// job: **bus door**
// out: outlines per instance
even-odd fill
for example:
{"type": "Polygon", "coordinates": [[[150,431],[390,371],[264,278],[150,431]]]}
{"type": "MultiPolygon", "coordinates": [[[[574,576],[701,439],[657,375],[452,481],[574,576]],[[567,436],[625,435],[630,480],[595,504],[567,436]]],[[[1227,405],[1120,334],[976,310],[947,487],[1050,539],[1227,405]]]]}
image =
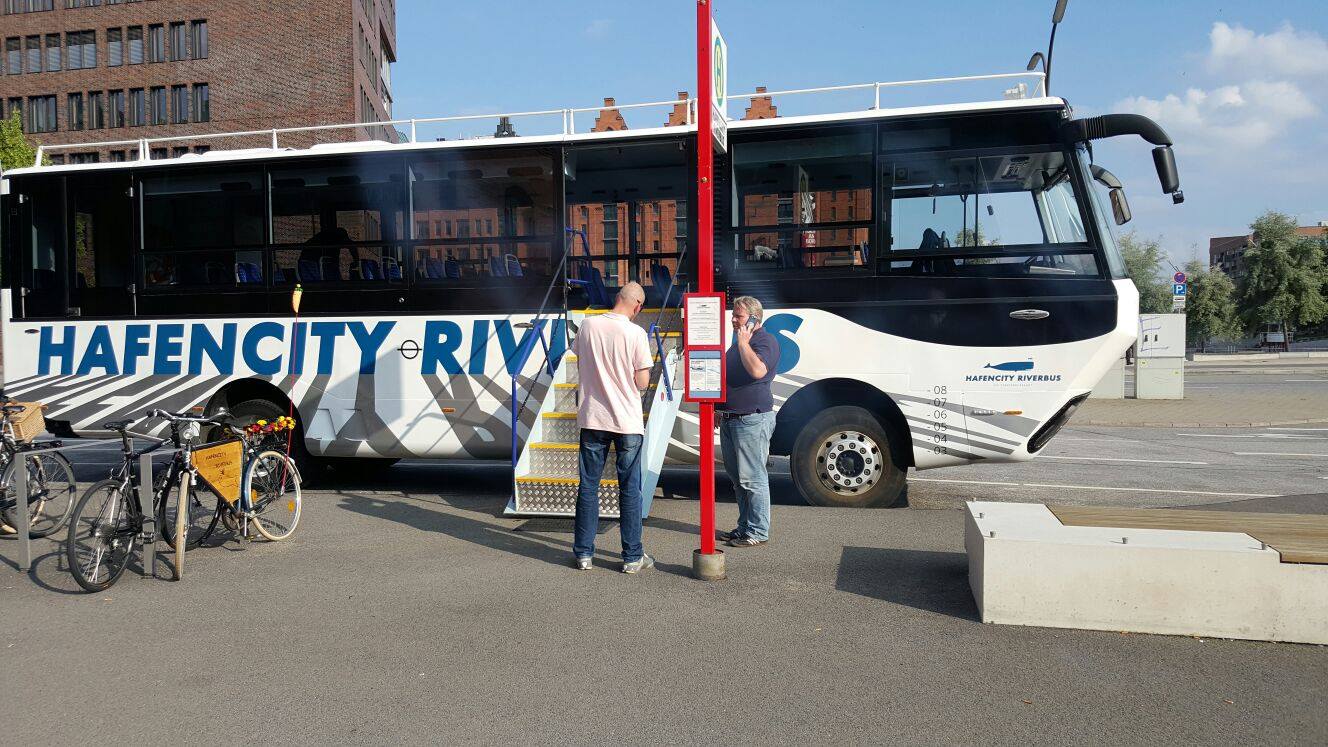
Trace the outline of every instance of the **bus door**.
{"type": "Polygon", "coordinates": [[[63,317],[67,310],[67,287],[68,267],[63,220],[63,177],[45,177],[33,179],[15,180],[14,191],[18,194],[14,200],[17,210],[12,222],[18,272],[14,286],[19,315],[26,318],[63,317]]]}

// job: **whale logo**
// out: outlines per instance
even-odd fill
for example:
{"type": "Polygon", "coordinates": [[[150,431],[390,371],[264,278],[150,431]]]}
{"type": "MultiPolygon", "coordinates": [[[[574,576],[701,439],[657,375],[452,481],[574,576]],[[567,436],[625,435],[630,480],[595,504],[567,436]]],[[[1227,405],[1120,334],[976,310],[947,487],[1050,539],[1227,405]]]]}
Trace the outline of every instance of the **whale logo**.
{"type": "Polygon", "coordinates": [[[1034,365],[1033,361],[1020,361],[1006,362],[995,364],[988,364],[983,368],[1009,372],[1022,371],[1028,371],[1033,369],[1034,365]]]}

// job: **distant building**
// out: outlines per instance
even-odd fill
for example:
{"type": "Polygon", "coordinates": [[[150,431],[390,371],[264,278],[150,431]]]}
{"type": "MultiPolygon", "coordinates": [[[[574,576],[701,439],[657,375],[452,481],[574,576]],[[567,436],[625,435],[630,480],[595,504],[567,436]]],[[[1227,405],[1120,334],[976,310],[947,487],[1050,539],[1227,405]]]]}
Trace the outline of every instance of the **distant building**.
{"type": "MultiPolygon", "coordinates": [[[[29,137],[43,144],[78,144],[315,125],[391,120],[390,66],[396,59],[395,0],[342,0],[324,3],[178,0],[143,2],[108,0],[3,0],[0,28],[0,115],[18,114],[29,137]]],[[[267,135],[247,139],[189,140],[150,145],[152,159],[208,150],[271,146],[267,135]]],[[[303,148],[315,142],[371,138],[396,140],[396,131],[386,127],[326,131],[306,136],[284,136],[280,144],[303,148]]],[[[137,148],[132,143],[101,149],[60,149],[49,154],[55,163],[137,159],[137,148]]]]}
{"type": "MultiPolygon", "coordinates": [[[[1209,267],[1220,269],[1238,284],[1244,277],[1247,271],[1244,254],[1257,240],[1256,235],[1252,233],[1238,236],[1212,237],[1209,241],[1209,267]]],[[[1320,221],[1318,225],[1299,227],[1296,230],[1297,235],[1320,238],[1325,236],[1328,231],[1328,221],[1320,221]]]]}

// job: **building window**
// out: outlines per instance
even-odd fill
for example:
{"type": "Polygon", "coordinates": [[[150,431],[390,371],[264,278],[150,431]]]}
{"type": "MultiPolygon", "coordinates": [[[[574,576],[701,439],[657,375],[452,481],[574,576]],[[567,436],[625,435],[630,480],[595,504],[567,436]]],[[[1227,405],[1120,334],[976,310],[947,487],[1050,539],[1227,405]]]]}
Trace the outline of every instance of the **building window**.
{"type": "Polygon", "coordinates": [[[184,22],[174,22],[170,24],[170,59],[173,61],[180,61],[186,59],[187,55],[186,28],[184,22]]]}
{"type": "Polygon", "coordinates": [[[56,96],[51,95],[45,96],[33,96],[28,98],[29,131],[36,133],[58,131],[56,96]]]}
{"type": "Polygon", "coordinates": [[[126,123],[125,114],[126,107],[125,94],[125,90],[112,90],[108,92],[110,113],[109,124],[110,128],[119,128],[124,127],[126,123]]]}
{"type": "Polygon", "coordinates": [[[183,85],[176,85],[171,87],[171,97],[172,123],[177,124],[187,123],[189,120],[189,103],[188,99],[187,86],[183,85]]]}
{"type": "Polygon", "coordinates": [[[146,121],[145,91],[141,88],[137,88],[129,90],[129,126],[143,126],[146,121]]]}
{"type": "Polygon", "coordinates": [[[24,111],[23,106],[23,99],[20,97],[11,97],[8,101],[8,110],[10,119],[16,117],[19,119],[20,127],[26,129],[27,125],[23,115],[24,111]]]}
{"type": "Polygon", "coordinates": [[[5,0],[4,9],[5,14],[18,14],[45,11],[50,11],[54,9],[54,0],[5,0]]]}
{"type": "Polygon", "coordinates": [[[25,69],[27,73],[38,73],[42,72],[41,45],[41,37],[37,35],[26,36],[24,45],[25,53],[25,69]]]}
{"type": "Polygon", "coordinates": [[[187,146],[172,147],[171,158],[177,158],[190,154],[190,148],[187,146]]]}
{"type": "Polygon", "coordinates": [[[96,152],[71,153],[68,161],[72,164],[87,164],[99,162],[99,154],[96,152]]]}
{"type": "Polygon", "coordinates": [[[193,20],[190,25],[190,41],[193,54],[193,59],[204,59],[208,57],[208,41],[207,20],[193,20]]]}
{"type": "Polygon", "coordinates": [[[132,26],[128,28],[128,46],[127,55],[129,64],[141,64],[144,60],[144,51],[143,26],[132,26]]]}
{"type": "Polygon", "coordinates": [[[62,50],[61,35],[57,33],[46,35],[46,71],[58,71],[62,69],[62,50]]]}
{"type": "Polygon", "coordinates": [[[109,152],[110,162],[126,162],[126,152],[123,150],[113,150],[109,152]]]}
{"type": "Polygon", "coordinates": [[[124,59],[124,55],[123,28],[108,28],[106,31],[107,40],[108,62],[108,67],[117,67],[123,65],[124,59]]]}
{"type": "Polygon", "coordinates": [[[200,155],[210,152],[211,147],[207,145],[199,145],[193,147],[193,153],[200,155]]]}
{"type": "Polygon", "coordinates": [[[88,93],[88,116],[90,129],[103,129],[106,125],[104,107],[104,96],[103,92],[97,91],[88,93]]]}
{"type": "Polygon", "coordinates": [[[85,129],[85,121],[84,98],[82,93],[69,93],[67,100],[67,122],[70,130],[81,130],[85,129]]]}
{"type": "Polygon", "coordinates": [[[150,123],[154,125],[163,125],[167,123],[167,99],[165,87],[158,86],[150,88],[150,123]]]}
{"type": "Polygon", "coordinates": [[[150,148],[150,160],[163,160],[167,158],[168,152],[166,148],[150,148]]]}
{"type": "Polygon", "coordinates": [[[153,63],[160,63],[166,61],[165,40],[165,30],[163,24],[153,24],[148,27],[148,62],[153,63]]]}
{"type": "Polygon", "coordinates": [[[5,52],[6,72],[11,75],[16,75],[22,73],[22,61],[20,43],[20,37],[10,37],[5,40],[5,52]]]}
{"type": "Polygon", "coordinates": [[[192,105],[194,122],[210,122],[210,109],[209,86],[207,83],[195,83],[193,89],[193,96],[192,105]]]}
{"type": "Polygon", "coordinates": [[[97,62],[95,32],[90,30],[66,33],[67,61],[67,70],[96,68],[97,62]]]}

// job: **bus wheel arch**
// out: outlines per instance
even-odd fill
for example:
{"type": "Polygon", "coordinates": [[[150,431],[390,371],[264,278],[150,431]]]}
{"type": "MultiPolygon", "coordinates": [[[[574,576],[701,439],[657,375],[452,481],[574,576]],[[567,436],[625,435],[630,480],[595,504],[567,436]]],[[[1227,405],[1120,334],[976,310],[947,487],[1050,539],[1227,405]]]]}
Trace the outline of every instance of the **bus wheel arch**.
{"type": "Polygon", "coordinates": [[[251,422],[255,419],[273,419],[293,412],[296,423],[294,436],[291,441],[290,457],[296,462],[305,481],[317,480],[326,465],[319,459],[310,454],[304,442],[304,425],[298,409],[293,407],[290,399],[285,392],[269,382],[258,379],[239,379],[226,384],[210,398],[205,408],[207,415],[214,415],[224,409],[235,416],[240,423],[251,422]]]}
{"type": "Polygon", "coordinates": [[[772,453],[789,455],[791,476],[803,497],[814,505],[841,506],[894,506],[903,496],[907,468],[912,464],[911,442],[906,422],[899,407],[886,393],[866,383],[847,379],[826,379],[807,385],[794,394],[778,411],[776,427],[772,440],[772,453]],[[834,484],[844,476],[825,468],[827,455],[854,456],[843,467],[869,480],[862,488],[843,489],[834,484]],[[845,453],[860,450],[864,459],[845,453]]]}

